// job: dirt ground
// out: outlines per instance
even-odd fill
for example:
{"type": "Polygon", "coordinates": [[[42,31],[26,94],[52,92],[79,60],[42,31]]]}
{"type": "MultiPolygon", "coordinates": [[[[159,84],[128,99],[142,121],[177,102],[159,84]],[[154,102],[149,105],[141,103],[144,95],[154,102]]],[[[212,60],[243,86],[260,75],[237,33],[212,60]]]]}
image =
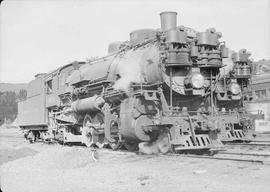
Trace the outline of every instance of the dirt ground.
{"type": "Polygon", "coordinates": [[[134,153],[124,152],[116,152],[104,149],[97,152],[97,162],[92,157],[92,151],[85,147],[79,146],[73,147],[63,146],[55,144],[51,145],[39,143],[33,144],[27,143],[17,129],[0,129],[0,137],[1,189],[5,192],[63,192],[61,191],[70,192],[77,191],[81,192],[108,191],[112,192],[131,191],[173,191],[190,192],[203,191],[210,192],[235,191],[239,192],[270,191],[270,165],[263,165],[254,163],[204,159],[194,159],[177,155],[138,155],[134,153]]]}

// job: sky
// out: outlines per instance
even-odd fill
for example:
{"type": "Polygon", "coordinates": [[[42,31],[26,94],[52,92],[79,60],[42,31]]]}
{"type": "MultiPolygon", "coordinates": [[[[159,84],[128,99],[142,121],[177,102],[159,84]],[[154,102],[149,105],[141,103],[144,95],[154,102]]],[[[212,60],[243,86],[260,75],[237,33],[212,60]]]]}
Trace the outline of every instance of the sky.
{"type": "Polygon", "coordinates": [[[48,72],[75,60],[82,61],[88,58],[107,55],[108,43],[115,41],[124,41],[129,39],[129,33],[133,30],[144,28],[160,28],[160,20],[159,13],[163,11],[174,11],[178,12],[178,25],[182,25],[193,28],[199,31],[205,31],[207,28],[214,27],[223,34],[222,40],[225,40],[228,47],[233,50],[237,50],[244,48],[251,51],[253,60],[270,59],[270,0],[132,0],[82,0],[78,1],[74,0],[4,0],[0,6],[0,82],[11,83],[26,83],[33,79],[35,74],[43,72],[48,72]]]}

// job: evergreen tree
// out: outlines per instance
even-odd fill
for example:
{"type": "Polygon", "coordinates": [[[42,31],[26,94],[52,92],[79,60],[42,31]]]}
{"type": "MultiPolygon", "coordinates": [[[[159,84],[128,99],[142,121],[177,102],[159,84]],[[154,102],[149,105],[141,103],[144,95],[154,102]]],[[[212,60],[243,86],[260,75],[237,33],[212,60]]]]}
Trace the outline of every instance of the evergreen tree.
{"type": "Polygon", "coordinates": [[[17,95],[15,92],[9,91],[4,92],[0,92],[0,125],[2,125],[4,123],[5,119],[10,122],[14,121],[17,115],[18,111],[18,101],[26,99],[27,94],[26,90],[22,89],[17,95]]]}

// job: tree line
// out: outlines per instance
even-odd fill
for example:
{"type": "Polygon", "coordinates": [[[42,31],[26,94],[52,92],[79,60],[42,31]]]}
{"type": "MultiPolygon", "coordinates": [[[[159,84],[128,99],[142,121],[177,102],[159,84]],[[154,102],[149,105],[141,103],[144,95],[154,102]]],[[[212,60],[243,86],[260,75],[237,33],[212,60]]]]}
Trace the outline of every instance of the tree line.
{"type": "Polygon", "coordinates": [[[27,92],[25,89],[21,89],[18,93],[11,91],[0,92],[0,125],[2,125],[5,121],[5,119],[7,123],[11,123],[12,122],[16,119],[18,112],[18,101],[23,100],[25,100],[27,96],[27,92]]]}

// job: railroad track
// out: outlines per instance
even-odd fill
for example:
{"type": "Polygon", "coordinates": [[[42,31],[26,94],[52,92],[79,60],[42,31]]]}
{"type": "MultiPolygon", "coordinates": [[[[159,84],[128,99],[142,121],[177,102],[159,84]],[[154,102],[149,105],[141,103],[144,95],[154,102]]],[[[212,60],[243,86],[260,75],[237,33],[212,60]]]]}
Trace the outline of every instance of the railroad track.
{"type": "Polygon", "coordinates": [[[263,143],[270,144],[270,141],[257,140],[253,140],[252,143],[263,143]]]}
{"type": "MultiPolygon", "coordinates": [[[[174,154],[180,157],[193,158],[206,159],[213,160],[234,161],[238,162],[257,163],[259,164],[270,165],[270,141],[265,141],[255,140],[249,143],[228,143],[225,145],[227,149],[226,151],[218,151],[218,153],[213,155],[209,155],[181,154],[174,154]]],[[[126,151],[127,150],[114,151],[106,150],[105,148],[106,153],[113,153],[113,154],[117,153],[126,155],[129,154],[134,154],[134,153],[126,151]]],[[[152,158],[156,157],[156,155],[146,155],[143,159],[142,156],[133,156],[133,161],[152,158]]],[[[170,154],[165,154],[165,156],[169,156],[174,155],[169,153],[170,154]]]]}
{"type": "Polygon", "coordinates": [[[209,155],[184,155],[185,157],[196,158],[210,159],[217,160],[236,161],[243,162],[257,163],[261,164],[270,165],[270,141],[253,141],[249,143],[228,143],[226,144],[227,150],[223,151],[220,151],[216,154],[211,156],[209,155]]]}
{"type": "Polygon", "coordinates": [[[256,141],[257,142],[253,141],[249,143],[230,143],[226,144],[227,151],[228,150],[245,150],[257,152],[261,152],[266,151],[264,152],[270,153],[270,142],[268,141],[258,141],[260,142],[256,141]]]}
{"type": "Polygon", "coordinates": [[[221,154],[212,156],[204,155],[184,155],[184,157],[193,158],[197,158],[208,159],[217,160],[234,161],[242,162],[257,163],[266,165],[270,165],[270,158],[265,159],[263,158],[254,158],[252,155],[252,158],[242,158],[248,154],[243,155],[235,154],[231,155],[233,154],[223,155],[225,154],[221,154]]]}
{"type": "Polygon", "coordinates": [[[263,146],[270,147],[270,142],[260,141],[261,142],[255,141],[257,142],[245,143],[228,143],[225,145],[234,146],[259,146],[257,147],[263,146]]]}
{"type": "MultiPolygon", "coordinates": [[[[225,146],[227,146],[227,150],[223,151],[218,151],[216,154],[212,155],[208,155],[210,154],[205,155],[199,154],[201,155],[191,154],[173,154],[169,153],[163,155],[168,156],[172,156],[176,155],[180,157],[195,158],[206,159],[217,160],[232,161],[245,162],[262,164],[266,165],[270,165],[270,147],[268,152],[265,148],[265,146],[269,146],[270,146],[270,143],[267,145],[264,143],[260,143],[259,145],[254,143],[233,143],[231,144],[225,146]],[[252,150],[249,149],[252,148],[252,150]],[[244,150],[243,148],[244,145],[244,150]],[[260,149],[262,148],[263,150],[260,149]]],[[[106,153],[119,154],[127,155],[131,155],[133,156],[132,160],[128,160],[128,162],[147,159],[152,158],[154,158],[158,156],[157,154],[149,155],[137,156],[134,152],[130,152],[123,149],[118,151],[112,151],[108,149],[99,149],[97,150],[101,150],[106,153]]]]}

